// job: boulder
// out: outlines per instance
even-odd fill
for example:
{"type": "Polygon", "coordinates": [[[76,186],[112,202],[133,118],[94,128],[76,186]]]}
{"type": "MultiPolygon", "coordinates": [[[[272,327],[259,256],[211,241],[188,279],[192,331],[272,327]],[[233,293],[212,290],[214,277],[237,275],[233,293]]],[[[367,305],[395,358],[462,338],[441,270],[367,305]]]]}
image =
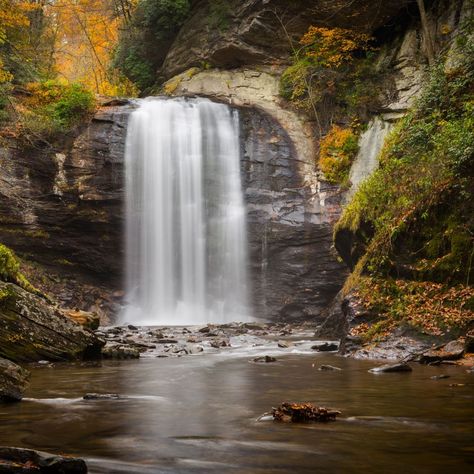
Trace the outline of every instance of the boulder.
{"type": "Polygon", "coordinates": [[[374,373],[382,373],[405,372],[411,372],[412,368],[407,363],[403,362],[399,362],[397,363],[391,364],[387,364],[377,367],[370,369],[369,372],[374,373]]]}
{"type": "Polygon", "coordinates": [[[29,383],[29,372],[11,361],[4,359],[0,359],[0,401],[20,401],[22,398],[25,390],[29,383]]]}
{"type": "Polygon", "coordinates": [[[64,361],[70,360],[99,358],[104,341],[70,319],[65,317],[59,310],[44,299],[10,283],[0,282],[0,357],[4,357],[16,362],[33,362],[41,360],[64,361]]]}
{"type": "Polygon", "coordinates": [[[85,461],[79,458],[60,456],[45,452],[19,448],[9,447],[0,447],[0,473],[19,474],[86,474],[88,470],[85,461]]]}

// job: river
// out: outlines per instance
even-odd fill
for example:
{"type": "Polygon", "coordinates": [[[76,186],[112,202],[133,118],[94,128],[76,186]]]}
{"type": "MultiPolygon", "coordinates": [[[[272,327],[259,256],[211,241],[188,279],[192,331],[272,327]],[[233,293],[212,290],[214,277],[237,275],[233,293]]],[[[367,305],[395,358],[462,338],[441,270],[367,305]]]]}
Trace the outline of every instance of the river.
{"type": "Polygon", "coordinates": [[[332,354],[285,354],[274,363],[260,364],[249,362],[249,355],[224,352],[185,357],[149,358],[131,361],[65,364],[32,368],[32,382],[26,398],[20,404],[0,405],[0,444],[46,450],[84,457],[91,473],[252,473],[430,473],[471,473],[474,467],[474,432],[473,374],[458,366],[429,367],[414,364],[412,373],[373,374],[366,371],[378,363],[343,358],[332,354]],[[284,401],[308,401],[341,410],[343,415],[335,422],[324,424],[287,424],[270,421],[257,421],[258,416],[284,401]],[[116,400],[82,400],[86,392],[118,393],[126,398],[116,400]],[[341,371],[318,371],[320,364],[340,366],[341,371]],[[447,379],[434,380],[429,377],[441,374],[450,375],[447,379]]]}

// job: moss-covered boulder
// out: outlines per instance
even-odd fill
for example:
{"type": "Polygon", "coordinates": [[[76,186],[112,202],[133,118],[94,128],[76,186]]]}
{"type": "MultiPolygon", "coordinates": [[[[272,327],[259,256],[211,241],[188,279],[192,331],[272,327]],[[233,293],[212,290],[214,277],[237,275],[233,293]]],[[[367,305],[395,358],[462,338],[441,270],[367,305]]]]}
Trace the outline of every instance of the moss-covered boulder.
{"type": "Polygon", "coordinates": [[[20,401],[27,386],[28,386],[30,373],[27,370],[8,360],[2,359],[0,357],[0,401],[4,401],[8,402],[13,401],[20,401]]]}
{"type": "Polygon", "coordinates": [[[62,315],[60,311],[42,298],[26,291],[15,284],[0,282],[0,356],[16,362],[28,362],[42,360],[62,361],[100,357],[102,347],[105,343],[92,333],[70,319],[62,315]]]}

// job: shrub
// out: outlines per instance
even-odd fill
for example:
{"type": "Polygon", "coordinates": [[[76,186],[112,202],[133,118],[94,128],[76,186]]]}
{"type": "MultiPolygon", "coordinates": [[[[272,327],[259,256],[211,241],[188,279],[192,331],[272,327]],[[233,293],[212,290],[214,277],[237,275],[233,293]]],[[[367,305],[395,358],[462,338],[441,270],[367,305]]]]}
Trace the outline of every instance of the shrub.
{"type": "Polygon", "coordinates": [[[358,150],[358,139],[352,128],[343,128],[337,125],[333,125],[329,132],[320,142],[320,150],[319,165],[327,181],[334,183],[343,183],[348,181],[350,167],[355,156],[358,150]]]}
{"type": "Polygon", "coordinates": [[[474,207],[473,203],[474,181],[474,120],[472,95],[474,91],[474,61],[472,55],[466,54],[455,70],[447,70],[442,63],[432,69],[426,85],[413,110],[397,125],[387,141],[379,158],[380,166],[360,187],[335,228],[335,233],[348,229],[354,233],[363,226],[373,228],[373,235],[365,236],[366,254],[363,260],[365,271],[372,275],[386,276],[403,273],[406,277],[436,281],[469,283],[474,251],[474,207]]]}
{"type": "Polygon", "coordinates": [[[25,104],[28,109],[23,115],[23,124],[26,129],[36,133],[48,135],[69,130],[82,121],[89,114],[94,110],[95,100],[92,93],[79,84],[66,84],[55,81],[46,81],[44,82],[36,82],[27,84],[27,89],[31,94],[25,104]]]}

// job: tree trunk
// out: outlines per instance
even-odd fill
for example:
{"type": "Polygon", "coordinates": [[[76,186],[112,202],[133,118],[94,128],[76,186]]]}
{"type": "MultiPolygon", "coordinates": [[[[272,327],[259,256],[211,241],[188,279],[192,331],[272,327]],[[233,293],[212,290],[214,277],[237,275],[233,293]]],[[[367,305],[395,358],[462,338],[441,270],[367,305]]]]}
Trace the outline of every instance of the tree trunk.
{"type": "Polygon", "coordinates": [[[433,39],[430,32],[424,3],[424,0],[417,0],[418,7],[419,9],[422,27],[423,32],[425,41],[426,49],[427,56],[429,65],[432,66],[434,63],[434,46],[433,39]]]}

